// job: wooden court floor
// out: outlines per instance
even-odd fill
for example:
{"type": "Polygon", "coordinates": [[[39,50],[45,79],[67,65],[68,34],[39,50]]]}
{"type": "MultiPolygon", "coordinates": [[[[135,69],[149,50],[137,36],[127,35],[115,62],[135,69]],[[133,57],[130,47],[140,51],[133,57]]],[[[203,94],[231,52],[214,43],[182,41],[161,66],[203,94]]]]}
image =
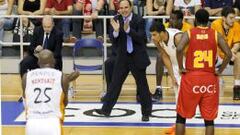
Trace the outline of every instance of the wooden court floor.
{"type": "MultiPolygon", "coordinates": [[[[64,127],[64,135],[164,135],[167,128],[157,127],[85,127],[79,127],[73,126],[75,127],[64,127]]],[[[78,86],[76,88],[81,90],[76,93],[74,98],[70,99],[70,101],[91,102],[98,102],[103,87],[102,82],[102,76],[98,75],[81,75],[77,81],[78,86]]],[[[1,84],[1,100],[4,101],[17,101],[17,100],[21,94],[21,83],[20,78],[18,74],[0,74],[1,84]]],[[[120,96],[119,101],[135,102],[136,89],[133,77],[130,75],[125,82],[120,96]]],[[[233,76],[224,76],[224,95],[220,97],[220,103],[229,103],[233,104],[235,103],[239,105],[240,101],[232,101],[232,88],[233,76]]],[[[2,126],[2,135],[23,135],[25,134],[23,126],[2,126]]],[[[215,135],[240,135],[240,129],[236,128],[216,128],[215,135]]],[[[164,89],[164,93],[163,102],[174,102],[174,92],[170,89],[164,89]]],[[[204,128],[186,128],[186,135],[204,135],[204,128]]],[[[155,75],[147,75],[149,86],[152,93],[155,89],[155,75]]],[[[170,80],[165,77],[163,79],[163,86],[171,86],[170,80]]]]}

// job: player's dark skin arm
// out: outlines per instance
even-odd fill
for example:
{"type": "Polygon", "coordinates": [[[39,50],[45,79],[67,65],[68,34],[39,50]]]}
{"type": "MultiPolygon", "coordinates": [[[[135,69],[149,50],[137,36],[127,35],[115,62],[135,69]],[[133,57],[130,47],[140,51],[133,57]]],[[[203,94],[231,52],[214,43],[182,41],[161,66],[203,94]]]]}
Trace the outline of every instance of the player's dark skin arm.
{"type": "Polygon", "coordinates": [[[25,98],[25,94],[26,82],[26,75],[28,74],[25,73],[22,78],[22,87],[23,93],[22,94],[23,98],[25,98]]]}
{"type": "Polygon", "coordinates": [[[217,42],[218,40],[218,45],[219,47],[225,55],[224,60],[223,58],[223,62],[220,68],[216,71],[216,75],[221,74],[227,65],[230,61],[232,57],[232,53],[229,47],[224,39],[220,33],[217,33],[218,38],[217,42]]]}
{"type": "Polygon", "coordinates": [[[62,84],[64,95],[64,105],[67,106],[68,102],[68,93],[69,83],[74,80],[78,78],[77,77],[81,74],[77,71],[72,72],[70,75],[63,75],[62,80],[62,84]]]}
{"type": "Polygon", "coordinates": [[[67,75],[63,75],[62,78],[62,85],[64,96],[64,106],[66,107],[68,103],[68,95],[69,81],[67,75]]]}
{"type": "Polygon", "coordinates": [[[79,77],[79,72],[77,71],[76,71],[72,72],[72,73],[68,75],[68,79],[70,83],[72,81],[76,79],[77,79],[78,75],[79,77]]]}
{"type": "Polygon", "coordinates": [[[185,70],[183,67],[183,53],[185,48],[189,42],[189,37],[187,32],[183,32],[185,33],[183,34],[181,39],[177,45],[177,58],[179,69],[181,73],[186,71],[185,70]]]}

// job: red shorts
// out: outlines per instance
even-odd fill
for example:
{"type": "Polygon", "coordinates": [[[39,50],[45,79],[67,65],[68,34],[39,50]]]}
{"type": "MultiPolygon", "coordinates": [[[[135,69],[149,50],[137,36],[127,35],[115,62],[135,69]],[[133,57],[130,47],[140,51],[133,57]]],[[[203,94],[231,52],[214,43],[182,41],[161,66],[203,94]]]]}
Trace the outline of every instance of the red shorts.
{"type": "Polygon", "coordinates": [[[218,77],[212,73],[193,71],[195,72],[190,72],[183,75],[182,75],[180,88],[179,93],[177,108],[177,113],[181,115],[182,117],[187,118],[192,118],[195,114],[196,109],[197,105],[199,105],[201,116],[206,120],[213,120],[217,117],[219,101],[219,82],[218,77]]]}

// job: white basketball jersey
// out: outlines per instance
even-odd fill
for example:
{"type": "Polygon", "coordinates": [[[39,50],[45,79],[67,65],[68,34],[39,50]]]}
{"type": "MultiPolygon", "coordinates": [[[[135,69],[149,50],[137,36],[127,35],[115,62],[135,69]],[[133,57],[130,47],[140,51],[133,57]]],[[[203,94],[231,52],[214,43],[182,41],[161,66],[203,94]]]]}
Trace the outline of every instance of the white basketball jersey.
{"type": "Polygon", "coordinates": [[[169,56],[172,64],[173,72],[174,70],[174,75],[177,80],[177,81],[180,85],[180,77],[178,65],[176,54],[176,46],[174,42],[175,40],[174,41],[176,34],[181,33],[183,33],[180,30],[171,28],[167,28],[166,31],[167,31],[169,36],[167,44],[165,43],[164,42],[162,46],[166,52],[169,56]]]}
{"type": "Polygon", "coordinates": [[[43,68],[39,69],[36,69],[28,72],[27,75],[27,79],[25,91],[25,96],[26,108],[25,106],[26,111],[26,115],[27,119],[32,118],[52,118],[57,117],[61,119],[63,117],[64,113],[64,103],[63,105],[64,94],[62,88],[62,72],[51,68],[43,68]]]}
{"type": "Polygon", "coordinates": [[[170,57],[171,63],[172,61],[173,66],[178,65],[176,54],[176,46],[174,42],[175,41],[174,39],[176,34],[181,33],[181,31],[177,29],[167,28],[166,31],[168,32],[169,38],[167,44],[164,44],[163,49],[164,47],[164,49],[170,57]]]}

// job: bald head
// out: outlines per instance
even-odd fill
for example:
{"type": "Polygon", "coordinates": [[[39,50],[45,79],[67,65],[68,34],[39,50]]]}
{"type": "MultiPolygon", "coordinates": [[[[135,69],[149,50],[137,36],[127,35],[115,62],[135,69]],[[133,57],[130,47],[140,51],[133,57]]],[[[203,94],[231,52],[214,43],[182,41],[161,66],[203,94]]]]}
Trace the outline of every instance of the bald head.
{"type": "Polygon", "coordinates": [[[55,63],[54,55],[53,54],[50,50],[45,49],[41,51],[40,52],[38,55],[38,63],[41,68],[44,67],[54,67],[55,63]]]}
{"type": "Polygon", "coordinates": [[[44,15],[42,22],[43,28],[46,33],[51,33],[51,31],[53,27],[54,23],[53,25],[53,18],[51,16],[47,15],[45,17],[44,15]]]}

